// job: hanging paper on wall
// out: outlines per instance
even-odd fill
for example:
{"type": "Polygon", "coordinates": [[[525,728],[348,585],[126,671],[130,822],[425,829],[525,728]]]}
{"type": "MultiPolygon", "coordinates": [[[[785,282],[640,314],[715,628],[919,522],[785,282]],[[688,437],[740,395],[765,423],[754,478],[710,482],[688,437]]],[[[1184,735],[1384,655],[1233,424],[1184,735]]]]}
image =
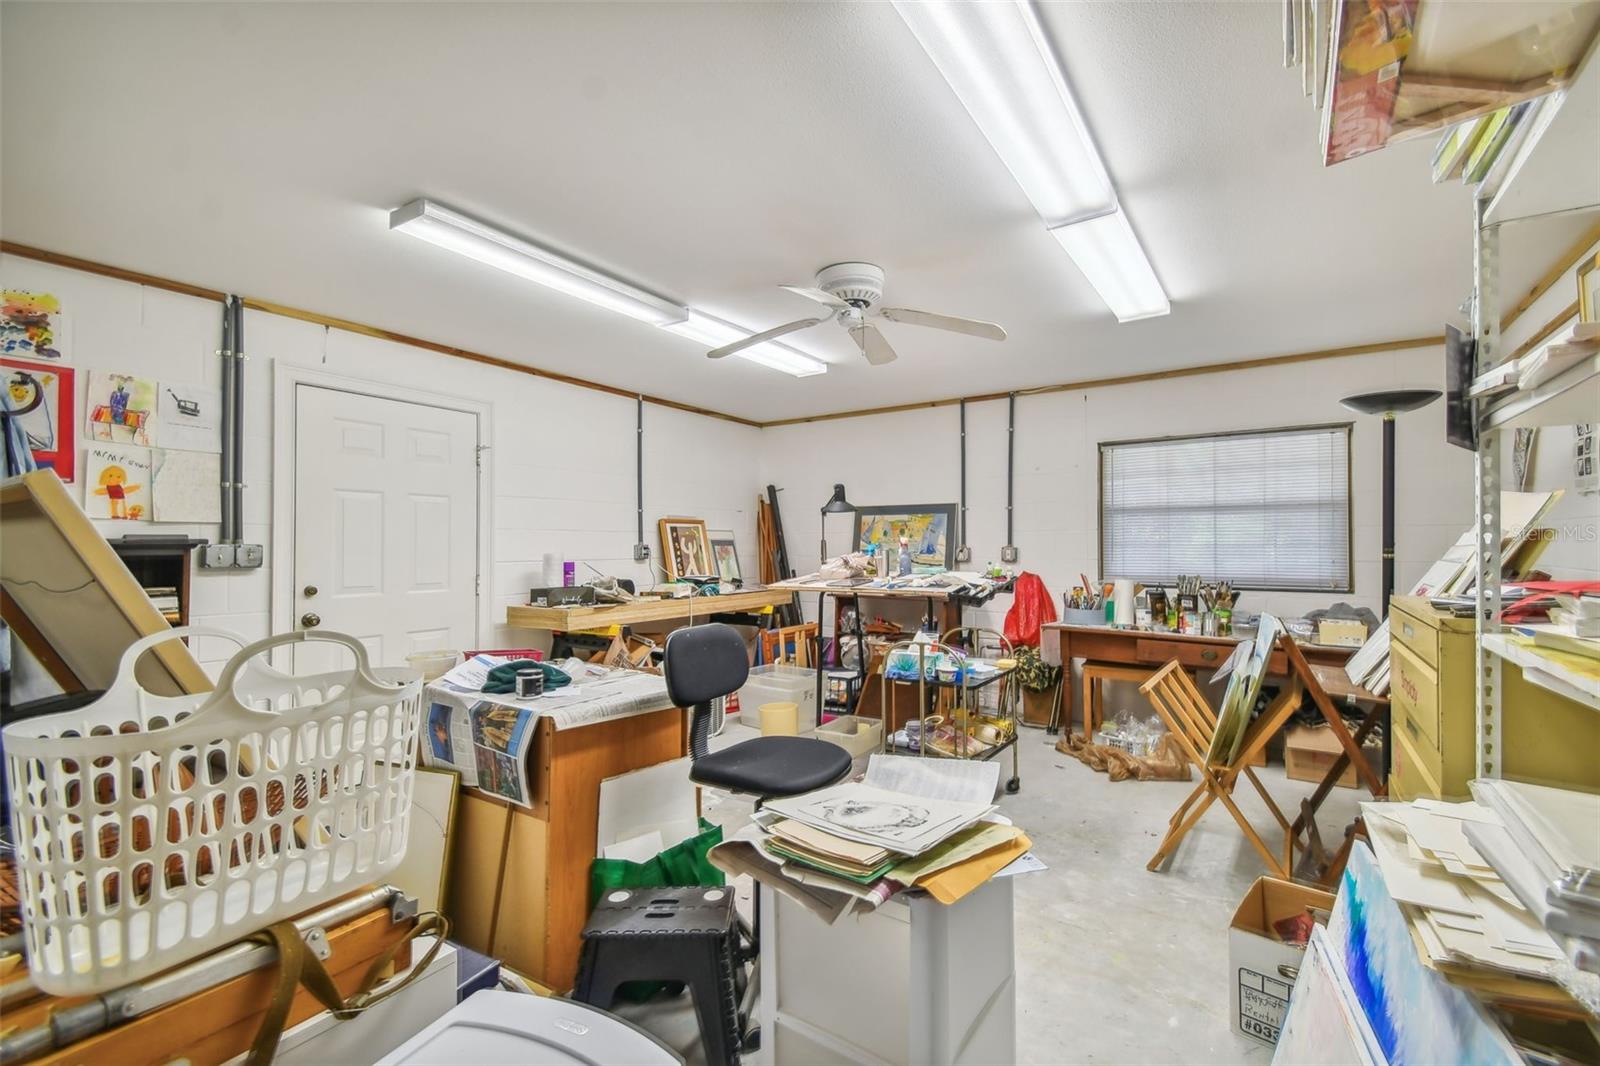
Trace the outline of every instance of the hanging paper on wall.
{"type": "Polygon", "coordinates": [[[157,382],[127,374],[96,371],[90,373],[86,394],[87,436],[96,441],[147,446],[155,441],[154,425],[157,415],[157,382]]]}
{"type": "Polygon", "coordinates": [[[85,509],[90,518],[138,521],[150,521],[151,454],[148,449],[110,445],[92,445],[87,449],[85,509]]]}
{"type": "Polygon", "coordinates": [[[71,368],[12,359],[0,359],[13,411],[26,434],[34,458],[39,467],[52,469],[63,482],[70,483],[74,480],[76,455],[74,381],[76,372],[71,368]]]}
{"type": "Polygon", "coordinates": [[[49,362],[65,361],[69,356],[66,339],[67,319],[62,313],[59,299],[52,294],[16,289],[0,289],[0,354],[26,356],[49,362]]]}
{"type": "Polygon", "coordinates": [[[155,442],[164,448],[206,452],[220,452],[220,388],[213,385],[162,382],[159,387],[156,421],[159,427],[159,437],[155,442]]]}
{"type": "Polygon", "coordinates": [[[220,455],[216,453],[161,449],[154,449],[153,456],[151,501],[153,505],[153,520],[159,522],[220,523],[220,455]]]}

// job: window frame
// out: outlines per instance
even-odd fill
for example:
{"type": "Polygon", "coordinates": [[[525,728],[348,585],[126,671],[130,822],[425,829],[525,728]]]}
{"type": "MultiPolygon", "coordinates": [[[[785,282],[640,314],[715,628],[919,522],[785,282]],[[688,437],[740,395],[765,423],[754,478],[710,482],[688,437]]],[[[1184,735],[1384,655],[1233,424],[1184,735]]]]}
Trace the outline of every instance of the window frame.
{"type": "MultiPolygon", "coordinates": [[[[1354,517],[1356,488],[1353,472],[1354,420],[1209,432],[1178,434],[1097,442],[1097,560],[1103,580],[1106,573],[1105,546],[1105,461],[1107,448],[1201,440],[1213,440],[1244,436],[1258,436],[1328,430],[1343,430],[1346,438],[1346,467],[1347,503],[1345,520],[1346,568],[1342,584],[1320,588],[1235,583],[1233,587],[1240,590],[1317,595],[1323,593],[1356,594],[1355,571],[1354,517]]],[[[1154,583],[1138,575],[1125,575],[1137,581],[1154,583]]],[[[1212,580],[1226,578],[1226,575],[1205,575],[1212,580]]]]}

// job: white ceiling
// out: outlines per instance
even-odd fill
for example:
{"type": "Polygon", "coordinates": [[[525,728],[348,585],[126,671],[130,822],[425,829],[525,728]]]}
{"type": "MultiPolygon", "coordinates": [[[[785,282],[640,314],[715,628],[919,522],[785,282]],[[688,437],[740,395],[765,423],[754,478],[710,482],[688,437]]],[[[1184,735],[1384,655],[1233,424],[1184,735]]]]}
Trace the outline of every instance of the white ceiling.
{"type": "Polygon", "coordinates": [[[353,4],[36,4],[3,4],[3,157],[0,221],[9,240],[334,315],[761,420],[1438,333],[1470,287],[1469,194],[1428,182],[1429,137],[1327,170],[1318,163],[1315,113],[1282,63],[1277,3],[1082,3],[1045,6],[1045,18],[1130,215],[1172,299],[1172,315],[1119,326],[1069,261],[888,3],[353,4]],[[832,361],[829,374],[800,381],[735,359],[710,364],[690,342],[388,232],[386,211],[422,194],[572,253],[659,294],[758,329],[812,313],[810,302],[775,289],[840,259],[867,259],[886,267],[890,303],[999,321],[1012,335],[1003,345],[888,323],[900,362],[870,369],[835,326],[796,335],[797,346],[832,361]]]}

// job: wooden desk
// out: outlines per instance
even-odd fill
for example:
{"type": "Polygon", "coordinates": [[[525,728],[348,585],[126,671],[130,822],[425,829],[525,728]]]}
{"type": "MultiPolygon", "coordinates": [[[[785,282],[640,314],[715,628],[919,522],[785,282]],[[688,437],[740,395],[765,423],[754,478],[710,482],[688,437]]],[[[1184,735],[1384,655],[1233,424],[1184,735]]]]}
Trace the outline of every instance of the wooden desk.
{"type": "Polygon", "coordinates": [[[638,599],[631,603],[552,607],[513,605],[506,609],[506,624],[513,627],[565,632],[600,628],[613,625],[631,625],[709,617],[714,614],[754,611],[791,603],[794,590],[790,588],[763,588],[719,595],[671,598],[651,597],[638,599]]]}
{"type": "MultiPolygon", "coordinates": [[[[1049,623],[1042,628],[1041,645],[1055,639],[1063,674],[1060,696],[1060,721],[1070,730],[1073,719],[1073,689],[1070,672],[1073,659],[1110,665],[1147,667],[1151,674],[1175,658],[1188,670],[1215,669],[1224,663],[1242,637],[1208,637],[1186,634],[1058,623],[1049,623]]],[[[1342,665],[1356,649],[1322,645],[1300,644],[1307,658],[1314,663],[1342,665]]],[[[1269,676],[1284,677],[1288,671],[1287,657],[1280,646],[1275,646],[1268,662],[1269,676]]],[[[1042,725],[1047,722],[1029,720],[1029,724],[1042,725]]]]}
{"type": "Polygon", "coordinates": [[[596,854],[599,788],[601,780],[687,755],[689,714],[673,706],[658,710],[557,730],[549,718],[540,718],[530,758],[533,809],[515,806],[475,790],[463,790],[453,840],[447,911],[453,923],[452,939],[501,960],[513,969],[560,993],[573,987],[581,944],[581,931],[589,913],[589,868],[596,854]]]}

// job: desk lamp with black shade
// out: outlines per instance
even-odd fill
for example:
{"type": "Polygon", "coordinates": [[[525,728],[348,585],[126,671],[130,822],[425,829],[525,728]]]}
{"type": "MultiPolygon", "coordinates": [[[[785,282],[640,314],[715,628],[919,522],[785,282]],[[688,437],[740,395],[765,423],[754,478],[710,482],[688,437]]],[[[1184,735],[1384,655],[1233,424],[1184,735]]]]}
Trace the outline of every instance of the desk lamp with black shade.
{"type": "Polygon", "coordinates": [[[1395,494],[1395,420],[1397,414],[1419,409],[1437,400],[1441,395],[1441,391],[1428,389],[1397,389],[1360,394],[1343,398],[1340,404],[1359,413],[1381,415],[1383,422],[1382,585],[1380,617],[1386,618],[1394,585],[1395,540],[1394,510],[1395,494]]]}

